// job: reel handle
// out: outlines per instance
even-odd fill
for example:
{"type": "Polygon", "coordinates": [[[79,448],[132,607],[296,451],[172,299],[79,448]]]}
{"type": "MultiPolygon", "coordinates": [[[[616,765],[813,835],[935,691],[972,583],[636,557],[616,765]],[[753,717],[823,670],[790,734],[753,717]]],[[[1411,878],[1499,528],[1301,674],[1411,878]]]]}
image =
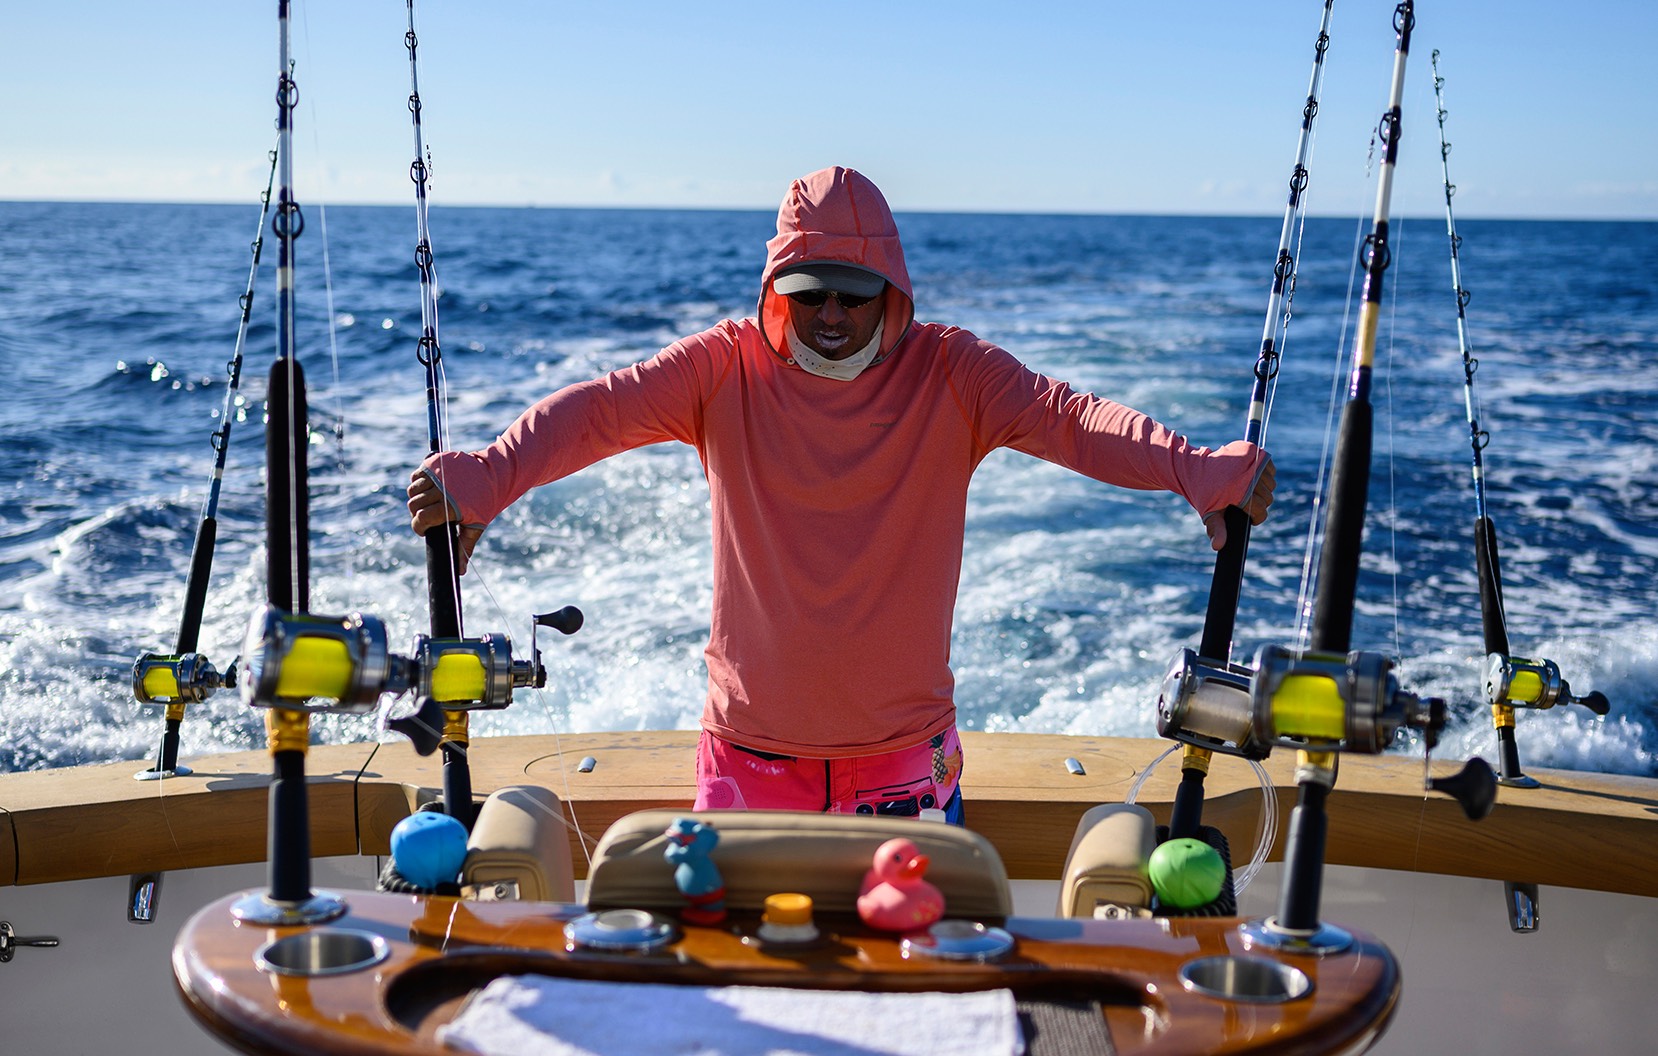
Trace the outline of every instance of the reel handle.
{"type": "Polygon", "coordinates": [[[1610,700],[1602,693],[1598,691],[1592,691],[1581,697],[1570,696],[1569,688],[1562,694],[1567,697],[1566,702],[1580,704],[1598,716],[1603,717],[1610,713],[1610,700]]]}
{"type": "Polygon", "coordinates": [[[573,605],[568,605],[554,612],[533,615],[534,625],[552,628],[566,635],[574,634],[583,627],[584,617],[580,609],[573,605]]]}
{"type": "Polygon", "coordinates": [[[1469,819],[1475,821],[1482,819],[1488,815],[1494,807],[1497,796],[1497,777],[1491,766],[1478,756],[1470,758],[1459,773],[1450,776],[1430,779],[1426,784],[1427,789],[1444,793],[1457,801],[1469,819]]]}
{"type": "Polygon", "coordinates": [[[419,756],[430,756],[438,748],[444,730],[445,718],[442,707],[430,696],[421,696],[415,713],[405,717],[387,720],[385,725],[388,729],[408,737],[419,756]]]}

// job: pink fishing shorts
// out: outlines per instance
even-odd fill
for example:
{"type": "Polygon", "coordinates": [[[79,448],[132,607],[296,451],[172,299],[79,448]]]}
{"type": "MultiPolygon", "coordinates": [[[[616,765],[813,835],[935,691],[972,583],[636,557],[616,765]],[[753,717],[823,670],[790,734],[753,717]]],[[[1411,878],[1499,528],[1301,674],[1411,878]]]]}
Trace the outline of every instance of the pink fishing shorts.
{"type": "Polygon", "coordinates": [[[929,741],[892,752],[871,756],[829,759],[791,756],[745,748],[704,732],[700,736],[697,757],[697,794],[694,809],[783,809],[821,812],[919,816],[923,810],[941,810],[952,824],[964,823],[959,787],[963,755],[958,733],[953,727],[929,741]]]}

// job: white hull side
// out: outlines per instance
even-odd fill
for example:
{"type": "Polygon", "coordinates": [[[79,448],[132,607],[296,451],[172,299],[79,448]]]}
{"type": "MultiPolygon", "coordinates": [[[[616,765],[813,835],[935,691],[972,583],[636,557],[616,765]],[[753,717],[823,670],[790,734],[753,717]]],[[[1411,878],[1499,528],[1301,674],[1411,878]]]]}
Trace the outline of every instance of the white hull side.
{"type": "MultiPolygon", "coordinates": [[[[221,1056],[230,1050],[201,1028],[187,1012],[174,986],[171,959],[173,942],[185,921],[200,907],[232,891],[266,885],[266,865],[253,864],[165,873],[155,923],[134,925],[126,922],[127,876],[107,877],[50,884],[0,887],[0,919],[9,920],[20,936],[52,935],[62,940],[56,949],[20,948],[11,962],[0,965],[0,1053],[48,1056],[146,1056],[221,1056]]],[[[375,858],[344,857],[318,860],[313,863],[313,887],[344,891],[374,887],[377,863],[375,858]]]]}
{"type": "MultiPolygon", "coordinates": [[[[1515,934],[1508,925],[1501,881],[1386,870],[1330,866],[1325,872],[1321,915],[1329,921],[1368,930],[1381,937],[1401,963],[1403,989],[1400,1006],[1391,1026],[1371,1052],[1379,1056],[1560,1054],[1591,1051],[1599,1056],[1646,1056],[1653,1051],[1657,1021],[1651,981],[1658,976],[1658,899],[1571,888],[1542,887],[1539,898],[1539,930],[1515,934]]],[[[1280,865],[1268,864],[1240,900],[1240,913],[1267,916],[1275,911],[1280,865]]]]}

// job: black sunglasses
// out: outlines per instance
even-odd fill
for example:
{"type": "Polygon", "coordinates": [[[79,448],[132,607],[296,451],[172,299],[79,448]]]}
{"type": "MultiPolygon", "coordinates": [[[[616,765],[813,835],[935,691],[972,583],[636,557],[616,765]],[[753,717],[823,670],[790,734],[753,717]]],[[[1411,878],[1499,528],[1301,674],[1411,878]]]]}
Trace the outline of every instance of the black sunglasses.
{"type": "Polygon", "coordinates": [[[786,294],[792,301],[809,308],[821,308],[829,298],[833,297],[842,309],[850,310],[862,307],[876,298],[879,294],[867,296],[857,296],[838,291],[811,290],[786,294]]]}

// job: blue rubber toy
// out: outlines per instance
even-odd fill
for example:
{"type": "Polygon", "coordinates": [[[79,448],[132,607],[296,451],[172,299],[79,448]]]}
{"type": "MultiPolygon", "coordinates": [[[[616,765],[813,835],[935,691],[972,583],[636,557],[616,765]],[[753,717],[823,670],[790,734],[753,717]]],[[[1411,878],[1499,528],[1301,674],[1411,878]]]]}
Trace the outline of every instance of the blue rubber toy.
{"type": "Polygon", "coordinates": [[[405,818],[394,827],[390,839],[390,847],[394,865],[398,873],[410,883],[424,889],[433,890],[440,884],[457,882],[467,851],[468,834],[463,824],[451,816],[434,812],[420,812],[405,818]]]}

